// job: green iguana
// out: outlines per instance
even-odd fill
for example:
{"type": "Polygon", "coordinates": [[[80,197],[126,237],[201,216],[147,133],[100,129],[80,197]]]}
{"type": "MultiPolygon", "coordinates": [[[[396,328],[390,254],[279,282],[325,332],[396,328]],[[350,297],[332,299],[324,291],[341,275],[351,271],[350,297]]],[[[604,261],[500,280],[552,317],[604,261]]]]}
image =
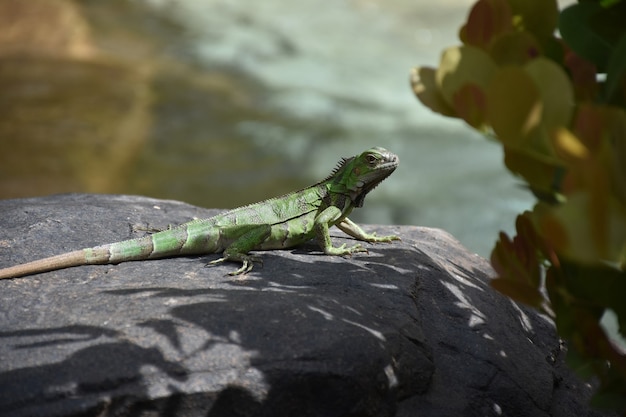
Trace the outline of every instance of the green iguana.
{"type": "Polygon", "coordinates": [[[246,274],[252,269],[254,261],[260,261],[259,257],[247,254],[253,250],[266,250],[291,248],[315,237],[326,255],[345,255],[368,251],[359,244],[349,247],[344,244],[338,247],[333,247],[328,228],[334,225],[349,235],[359,240],[369,242],[387,242],[400,239],[396,236],[377,236],[364,231],[347,217],[355,207],[362,207],[366,195],[397,168],[400,160],[396,155],[380,147],[375,147],[357,156],[341,160],[330,176],[315,185],[275,198],[231,210],[206,219],[198,219],[147,236],[75,251],[7,268],[0,270],[0,279],[12,278],[76,266],[98,264],[116,264],[121,262],[153,259],[183,255],[193,255],[223,252],[223,257],[209,263],[214,264],[226,261],[242,262],[243,266],[229,275],[246,274]]]}

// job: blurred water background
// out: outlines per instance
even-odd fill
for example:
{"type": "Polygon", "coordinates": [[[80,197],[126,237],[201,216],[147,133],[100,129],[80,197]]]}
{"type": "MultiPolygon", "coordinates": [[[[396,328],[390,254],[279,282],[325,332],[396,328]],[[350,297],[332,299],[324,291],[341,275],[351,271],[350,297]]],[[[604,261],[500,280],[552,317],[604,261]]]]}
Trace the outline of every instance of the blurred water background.
{"type": "Polygon", "coordinates": [[[532,196],[503,168],[501,148],[476,134],[461,122],[433,114],[416,100],[408,84],[409,69],[419,65],[436,66],[443,47],[458,44],[457,33],[473,2],[469,0],[346,0],[327,2],[312,0],[75,0],[0,0],[0,86],[0,199],[66,192],[125,193],[180,200],[211,208],[234,207],[304,187],[328,175],[342,156],[352,156],[372,146],[383,146],[400,155],[400,169],[369,195],[364,207],[350,217],[361,223],[424,225],[446,229],[479,255],[488,256],[499,230],[512,231],[516,214],[531,206],[532,196]]]}

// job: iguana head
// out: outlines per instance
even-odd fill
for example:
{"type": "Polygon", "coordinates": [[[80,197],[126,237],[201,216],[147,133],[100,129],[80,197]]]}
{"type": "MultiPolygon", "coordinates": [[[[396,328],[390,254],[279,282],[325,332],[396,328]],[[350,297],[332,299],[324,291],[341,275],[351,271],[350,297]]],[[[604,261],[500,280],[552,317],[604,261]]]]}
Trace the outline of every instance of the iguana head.
{"type": "Polygon", "coordinates": [[[354,157],[342,159],[338,166],[328,179],[331,192],[347,194],[353,202],[355,207],[362,207],[365,196],[396,169],[399,163],[398,156],[387,150],[381,147],[374,147],[354,157]]]}

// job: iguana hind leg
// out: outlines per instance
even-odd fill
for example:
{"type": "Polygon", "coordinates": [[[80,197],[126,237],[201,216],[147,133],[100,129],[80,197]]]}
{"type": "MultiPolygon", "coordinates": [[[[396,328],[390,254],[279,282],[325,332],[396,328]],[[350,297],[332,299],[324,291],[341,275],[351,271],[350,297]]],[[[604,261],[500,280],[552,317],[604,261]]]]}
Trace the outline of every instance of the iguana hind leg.
{"type": "Polygon", "coordinates": [[[255,249],[269,237],[271,232],[271,225],[259,225],[254,227],[234,240],[223,252],[223,257],[219,259],[209,262],[209,265],[215,265],[227,261],[242,262],[242,267],[234,271],[229,273],[230,276],[239,275],[248,273],[252,270],[254,262],[262,263],[262,259],[258,256],[248,254],[249,251],[255,249]]]}

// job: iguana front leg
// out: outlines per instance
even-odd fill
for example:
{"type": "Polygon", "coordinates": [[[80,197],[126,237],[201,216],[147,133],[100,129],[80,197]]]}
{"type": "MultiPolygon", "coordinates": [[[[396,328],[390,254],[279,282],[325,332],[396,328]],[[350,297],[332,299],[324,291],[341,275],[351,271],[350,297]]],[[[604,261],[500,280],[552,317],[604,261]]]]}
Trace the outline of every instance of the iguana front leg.
{"type": "MultiPolygon", "coordinates": [[[[224,250],[222,258],[209,262],[209,265],[215,265],[227,261],[242,262],[242,267],[234,271],[229,273],[229,275],[235,275],[246,274],[252,270],[254,261],[262,263],[262,259],[258,256],[248,255],[249,251],[257,247],[269,237],[271,232],[271,225],[259,225],[254,227],[237,238],[224,250]]],[[[227,234],[229,231],[225,229],[222,232],[227,234]]]]}
{"type": "Polygon", "coordinates": [[[346,217],[339,223],[335,225],[345,233],[357,239],[362,241],[373,242],[390,242],[396,240],[400,240],[399,236],[394,235],[382,236],[377,236],[375,232],[370,234],[361,229],[358,225],[346,217]]]}
{"type": "Polygon", "coordinates": [[[317,240],[324,253],[330,255],[337,255],[341,256],[346,255],[350,255],[357,252],[367,252],[366,248],[359,244],[349,247],[345,243],[338,247],[333,247],[329,232],[329,224],[333,224],[342,214],[341,210],[336,207],[332,206],[327,208],[323,211],[315,218],[314,225],[317,240]]]}

